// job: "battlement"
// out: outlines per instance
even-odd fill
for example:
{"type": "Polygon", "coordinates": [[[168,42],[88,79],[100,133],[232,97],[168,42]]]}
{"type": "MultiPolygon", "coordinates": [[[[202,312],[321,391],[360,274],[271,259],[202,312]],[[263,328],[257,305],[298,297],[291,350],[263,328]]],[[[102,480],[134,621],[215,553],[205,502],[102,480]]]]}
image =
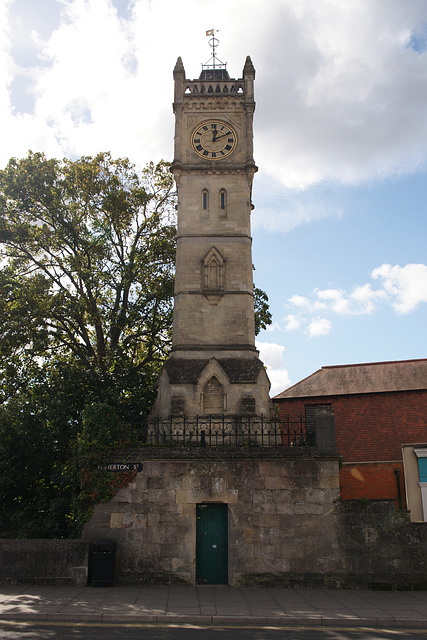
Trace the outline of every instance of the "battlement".
{"type": "Polygon", "coordinates": [[[207,72],[203,71],[199,79],[195,80],[185,80],[184,87],[184,92],[186,95],[190,94],[194,96],[204,96],[207,94],[238,94],[243,96],[245,92],[244,89],[245,85],[243,79],[219,78],[213,77],[220,71],[226,71],[224,70],[215,70],[215,75],[212,70],[207,72]]]}
{"type": "Polygon", "coordinates": [[[222,67],[204,67],[198,79],[189,79],[185,77],[185,71],[181,57],[178,58],[174,70],[174,80],[175,84],[174,99],[174,106],[182,104],[184,96],[193,98],[205,97],[208,95],[225,96],[224,95],[238,96],[244,99],[245,104],[253,103],[254,97],[254,86],[255,70],[249,55],[244,64],[242,77],[237,79],[231,78],[226,68],[222,67]]]}

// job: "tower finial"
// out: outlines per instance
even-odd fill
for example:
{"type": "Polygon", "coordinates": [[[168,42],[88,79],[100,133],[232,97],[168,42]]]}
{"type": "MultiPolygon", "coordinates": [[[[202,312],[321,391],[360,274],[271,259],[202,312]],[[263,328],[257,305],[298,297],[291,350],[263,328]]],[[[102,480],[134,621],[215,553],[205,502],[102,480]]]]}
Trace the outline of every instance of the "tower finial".
{"type": "Polygon", "coordinates": [[[219,44],[219,40],[215,37],[215,33],[218,33],[219,30],[215,30],[214,28],[206,31],[206,37],[210,37],[209,44],[212,49],[212,55],[210,59],[204,64],[202,64],[202,69],[208,69],[212,70],[219,69],[226,69],[226,63],[224,63],[217,57],[216,52],[216,48],[219,44]]]}

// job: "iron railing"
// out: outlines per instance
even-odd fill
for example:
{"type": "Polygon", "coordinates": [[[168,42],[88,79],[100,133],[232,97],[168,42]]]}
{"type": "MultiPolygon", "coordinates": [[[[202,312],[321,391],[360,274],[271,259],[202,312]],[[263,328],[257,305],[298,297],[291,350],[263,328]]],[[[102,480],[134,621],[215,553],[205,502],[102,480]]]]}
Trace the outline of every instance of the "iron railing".
{"type": "Polygon", "coordinates": [[[312,425],[308,425],[304,416],[293,417],[287,416],[283,420],[276,416],[270,420],[262,416],[222,416],[172,416],[168,418],[158,417],[152,420],[144,421],[133,427],[133,436],[137,435],[139,444],[151,446],[216,446],[259,446],[263,447],[282,446],[290,447],[295,446],[315,446],[315,433],[312,425]]]}

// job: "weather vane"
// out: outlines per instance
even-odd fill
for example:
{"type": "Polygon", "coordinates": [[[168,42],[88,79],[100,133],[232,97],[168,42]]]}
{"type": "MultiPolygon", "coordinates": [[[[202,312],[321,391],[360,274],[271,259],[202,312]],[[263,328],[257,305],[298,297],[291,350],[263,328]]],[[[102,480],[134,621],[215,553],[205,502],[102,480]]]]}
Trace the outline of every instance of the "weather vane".
{"type": "Polygon", "coordinates": [[[226,63],[224,63],[217,57],[216,52],[216,48],[219,44],[219,40],[215,37],[215,33],[218,33],[219,30],[215,30],[214,28],[206,31],[206,37],[210,37],[209,44],[212,49],[212,55],[210,59],[205,64],[201,64],[203,69],[211,69],[215,70],[217,68],[221,68],[226,69],[226,63]]]}

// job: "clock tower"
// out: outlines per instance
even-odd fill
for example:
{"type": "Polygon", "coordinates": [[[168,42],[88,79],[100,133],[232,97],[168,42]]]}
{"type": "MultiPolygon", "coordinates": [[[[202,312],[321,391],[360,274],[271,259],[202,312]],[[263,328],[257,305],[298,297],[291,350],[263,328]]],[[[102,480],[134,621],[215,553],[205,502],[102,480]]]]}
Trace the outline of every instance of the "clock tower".
{"type": "Polygon", "coordinates": [[[209,64],[203,65],[200,77],[194,80],[186,79],[182,59],[178,58],[174,71],[174,96],[175,132],[174,159],[171,169],[177,185],[178,209],[175,290],[172,350],[160,376],[158,394],[151,416],[227,415],[231,416],[270,415],[269,381],[255,345],[255,333],[250,220],[252,183],[257,168],[253,158],[254,70],[251,59],[247,56],[241,79],[230,78],[226,67],[215,55],[217,40],[212,37],[213,55],[209,64]]]}

